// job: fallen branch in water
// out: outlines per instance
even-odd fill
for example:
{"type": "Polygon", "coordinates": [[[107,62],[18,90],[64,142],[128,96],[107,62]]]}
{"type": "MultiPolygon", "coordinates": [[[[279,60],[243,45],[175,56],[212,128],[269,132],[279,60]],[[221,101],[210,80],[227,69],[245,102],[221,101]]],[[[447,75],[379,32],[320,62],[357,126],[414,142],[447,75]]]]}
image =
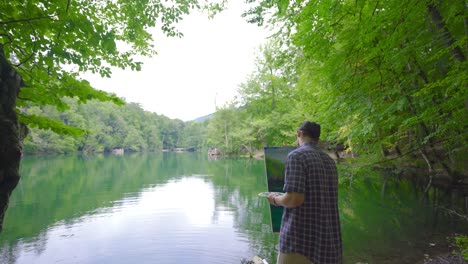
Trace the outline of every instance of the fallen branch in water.
{"type": "Polygon", "coordinates": [[[435,206],[436,209],[441,209],[449,213],[450,214],[456,215],[457,216],[468,221],[468,215],[461,214],[454,210],[446,208],[446,207],[439,206],[435,206]]]}

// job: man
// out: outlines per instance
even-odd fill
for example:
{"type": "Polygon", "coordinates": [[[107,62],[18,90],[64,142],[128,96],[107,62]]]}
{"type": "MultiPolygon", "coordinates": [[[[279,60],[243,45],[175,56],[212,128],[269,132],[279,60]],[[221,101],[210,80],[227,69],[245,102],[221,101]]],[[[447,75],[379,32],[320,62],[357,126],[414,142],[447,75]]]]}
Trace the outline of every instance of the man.
{"type": "Polygon", "coordinates": [[[299,147],[288,154],[285,167],[284,195],[278,196],[271,193],[267,198],[272,205],[284,207],[280,232],[280,238],[278,258],[277,264],[303,264],[342,263],[342,246],[338,207],[338,179],[336,166],[334,160],[321,150],[317,144],[320,136],[320,125],[313,122],[305,121],[297,131],[297,142],[299,147]]]}

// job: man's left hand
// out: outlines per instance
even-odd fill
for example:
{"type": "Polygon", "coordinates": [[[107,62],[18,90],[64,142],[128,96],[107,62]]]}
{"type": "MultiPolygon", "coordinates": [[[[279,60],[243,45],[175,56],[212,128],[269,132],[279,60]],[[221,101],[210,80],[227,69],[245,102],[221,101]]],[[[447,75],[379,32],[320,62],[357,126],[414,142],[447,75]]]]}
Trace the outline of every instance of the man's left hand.
{"type": "Polygon", "coordinates": [[[277,206],[279,205],[275,202],[274,198],[279,196],[278,195],[277,193],[272,193],[268,195],[267,198],[270,204],[275,205],[273,206],[277,206]]]}

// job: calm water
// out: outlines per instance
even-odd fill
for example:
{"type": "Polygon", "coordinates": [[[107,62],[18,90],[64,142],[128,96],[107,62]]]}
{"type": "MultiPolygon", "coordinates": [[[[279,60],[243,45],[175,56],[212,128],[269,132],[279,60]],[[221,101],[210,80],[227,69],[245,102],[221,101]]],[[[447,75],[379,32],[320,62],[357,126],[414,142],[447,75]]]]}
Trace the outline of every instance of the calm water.
{"type": "MultiPolygon", "coordinates": [[[[13,194],[5,221],[4,230],[0,235],[0,263],[181,263],[185,264],[212,263],[240,263],[241,259],[258,255],[272,263],[276,256],[277,235],[271,232],[268,203],[258,193],[266,190],[266,181],[263,161],[239,159],[208,161],[204,155],[189,153],[156,153],[118,156],[104,155],[82,156],[55,156],[25,157],[22,162],[22,180],[13,194]]],[[[433,229],[431,209],[422,206],[409,183],[388,181],[383,189],[380,181],[366,179],[352,180],[343,177],[340,188],[340,207],[346,263],[413,263],[424,258],[425,245],[434,241],[426,235],[430,233],[444,234],[445,230],[433,229]]]]}

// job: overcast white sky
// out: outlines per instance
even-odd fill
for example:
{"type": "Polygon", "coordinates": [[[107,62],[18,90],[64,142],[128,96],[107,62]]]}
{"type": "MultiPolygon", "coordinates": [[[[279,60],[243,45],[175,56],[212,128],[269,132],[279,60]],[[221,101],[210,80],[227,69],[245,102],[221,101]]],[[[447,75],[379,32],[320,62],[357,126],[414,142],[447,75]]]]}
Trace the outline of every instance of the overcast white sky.
{"type": "Polygon", "coordinates": [[[261,44],[265,43],[268,31],[253,24],[248,24],[240,15],[246,8],[244,1],[236,0],[229,3],[228,9],[219,14],[214,19],[208,19],[207,15],[199,14],[192,14],[186,17],[177,27],[184,34],[184,38],[153,37],[158,55],[145,60],[141,72],[114,70],[111,78],[105,78],[85,76],[95,88],[114,93],[123,98],[128,102],[140,103],[143,109],[161,114],[173,119],[177,118],[184,121],[188,121],[214,112],[216,108],[223,105],[234,98],[238,87],[254,69],[255,57],[261,44]]]}

